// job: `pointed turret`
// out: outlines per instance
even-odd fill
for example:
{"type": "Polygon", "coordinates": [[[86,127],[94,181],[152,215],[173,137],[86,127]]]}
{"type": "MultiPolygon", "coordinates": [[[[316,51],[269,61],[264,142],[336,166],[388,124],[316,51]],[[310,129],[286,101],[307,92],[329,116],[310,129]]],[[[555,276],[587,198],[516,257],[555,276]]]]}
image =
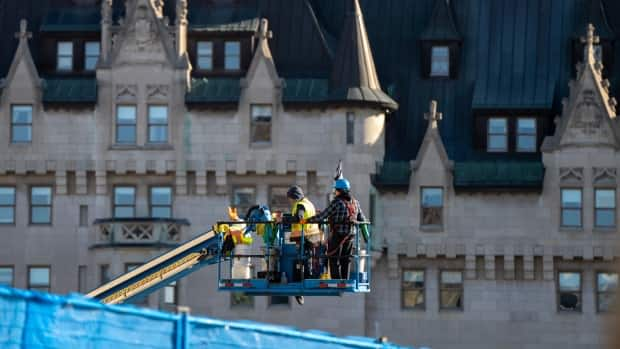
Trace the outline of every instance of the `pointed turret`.
{"type": "Polygon", "coordinates": [[[420,40],[436,40],[457,41],[461,41],[461,36],[457,29],[456,25],[453,19],[452,11],[450,7],[450,0],[436,0],[430,19],[425,28],[420,35],[420,40]]]}
{"type": "Polygon", "coordinates": [[[358,0],[350,0],[350,7],[346,17],[332,69],[330,80],[330,99],[334,102],[365,104],[375,107],[384,108],[395,110],[398,106],[394,100],[381,90],[375,67],[374,61],[365,26],[363,17],[358,0]]]}
{"type": "Polygon", "coordinates": [[[581,42],[584,44],[583,61],[577,65],[577,77],[569,83],[569,97],[563,101],[562,117],[558,119],[558,126],[553,137],[548,137],[543,144],[542,149],[545,153],[563,147],[609,147],[615,149],[620,148],[620,140],[616,120],[616,101],[609,93],[609,81],[602,77],[603,65],[595,54],[595,46],[601,39],[595,35],[595,27],[590,22],[586,29],[586,36],[581,38],[581,42]]]}

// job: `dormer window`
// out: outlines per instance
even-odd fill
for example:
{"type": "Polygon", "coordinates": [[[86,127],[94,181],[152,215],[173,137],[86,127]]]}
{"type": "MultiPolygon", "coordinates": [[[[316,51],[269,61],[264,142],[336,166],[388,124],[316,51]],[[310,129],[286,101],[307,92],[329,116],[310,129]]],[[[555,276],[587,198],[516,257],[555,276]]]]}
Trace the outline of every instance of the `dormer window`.
{"type": "Polygon", "coordinates": [[[57,71],[73,71],[73,43],[70,41],[62,41],[57,43],[57,71]]]}
{"type": "Polygon", "coordinates": [[[431,50],[431,62],[430,77],[449,77],[450,68],[449,70],[450,63],[450,56],[449,47],[445,46],[433,46],[431,50]]]}
{"type": "Polygon", "coordinates": [[[489,153],[534,153],[538,152],[539,146],[551,121],[547,117],[543,117],[539,115],[532,115],[506,112],[506,114],[484,115],[480,115],[476,117],[476,129],[473,142],[479,150],[485,151],[489,153]]]}
{"type": "Polygon", "coordinates": [[[213,70],[213,42],[209,41],[201,41],[197,43],[197,61],[199,70],[213,70]]]}
{"type": "Polygon", "coordinates": [[[240,42],[236,41],[226,41],[225,44],[225,70],[231,70],[235,71],[240,69],[240,42]]]}
{"type": "Polygon", "coordinates": [[[85,53],[84,66],[84,70],[91,71],[95,70],[100,54],[100,42],[85,42],[85,53]]]}
{"type": "Polygon", "coordinates": [[[487,152],[506,152],[507,150],[508,127],[506,118],[498,118],[494,117],[488,119],[487,136],[487,152]]]}
{"type": "Polygon", "coordinates": [[[517,130],[516,146],[517,152],[536,152],[536,141],[537,137],[536,123],[536,119],[532,118],[517,118],[517,130]]]}

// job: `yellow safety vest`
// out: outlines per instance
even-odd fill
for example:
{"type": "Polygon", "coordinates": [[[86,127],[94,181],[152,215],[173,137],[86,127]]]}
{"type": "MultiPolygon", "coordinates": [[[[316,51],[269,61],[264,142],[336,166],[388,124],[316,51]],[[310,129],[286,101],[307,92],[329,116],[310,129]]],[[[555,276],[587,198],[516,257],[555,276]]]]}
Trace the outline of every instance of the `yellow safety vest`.
{"type": "MultiPolygon", "coordinates": [[[[303,205],[304,209],[304,219],[308,219],[316,214],[315,207],[307,198],[303,198],[293,204],[291,211],[292,215],[296,218],[297,214],[298,205],[303,205]]],[[[303,227],[304,235],[309,236],[313,235],[320,234],[318,224],[304,224],[303,227]]],[[[291,239],[299,238],[301,234],[302,224],[291,224],[291,239]]]]}

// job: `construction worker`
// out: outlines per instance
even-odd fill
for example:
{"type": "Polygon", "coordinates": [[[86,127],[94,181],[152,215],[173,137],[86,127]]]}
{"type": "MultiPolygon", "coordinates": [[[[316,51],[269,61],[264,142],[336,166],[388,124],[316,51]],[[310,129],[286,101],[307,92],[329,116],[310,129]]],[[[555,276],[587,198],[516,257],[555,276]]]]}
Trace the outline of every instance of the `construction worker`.
{"type": "Polygon", "coordinates": [[[294,222],[291,226],[291,230],[290,241],[300,242],[302,229],[303,227],[304,237],[313,244],[321,243],[322,239],[322,234],[317,224],[299,224],[298,222],[311,217],[315,215],[315,208],[313,204],[309,199],[305,197],[302,188],[296,185],[289,187],[287,193],[287,197],[291,206],[291,212],[294,222]]]}
{"type": "MultiPolygon", "coordinates": [[[[302,229],[305,240],[304,243],[304,250],[308,252],[315,250],[320,247],[320,243],[322,242],[322,233],[317,224],[301,224],[299,223],[315,215],[315,208],[311,201],[305,197],[302,188],[296,185],[292,185],[287,192],[287,197],[291,206],[292,219],[290,241],[299,242],[300,246],[302,229]]],[[[303,296],[296,296],[296,301],[302,306],[304,302],[303,296]]],[[[317,264],[314,268],[310,268],[308,270],[319,269],[317,264]]],[[[304,270],[308,269],[306,266],[304,270]]]]}
{"type": "Polygon", "coordinates": [[[354,222],[364,222],[366,219],[357,200],[350,193],[350,184],[348,180],[344,178],[338,178],[334,184],[334,198],[326,209],[319,214],[301,222],[319,223],[327,219],[330,227],[331,234],[328,244],[327,257],[328,255],[331,277],[333,279],[349,279],[349,272],[350,256],[352,251],[354,222]]]}

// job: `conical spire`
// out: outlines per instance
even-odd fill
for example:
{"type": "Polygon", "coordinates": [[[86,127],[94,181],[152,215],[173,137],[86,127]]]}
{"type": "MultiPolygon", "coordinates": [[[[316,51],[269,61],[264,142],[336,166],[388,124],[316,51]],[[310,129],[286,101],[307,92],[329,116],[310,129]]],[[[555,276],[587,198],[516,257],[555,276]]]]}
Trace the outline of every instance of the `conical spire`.
{"type": "Polygon", "coordinates": [[[344,102],[351,102],[375,104],[383,108],[396,109],[398,104],[381,90],[362,14],[358,0],[349,0],[349,6],[332,69],[330,80],[330,96],[333,101],[344,102]]]}

